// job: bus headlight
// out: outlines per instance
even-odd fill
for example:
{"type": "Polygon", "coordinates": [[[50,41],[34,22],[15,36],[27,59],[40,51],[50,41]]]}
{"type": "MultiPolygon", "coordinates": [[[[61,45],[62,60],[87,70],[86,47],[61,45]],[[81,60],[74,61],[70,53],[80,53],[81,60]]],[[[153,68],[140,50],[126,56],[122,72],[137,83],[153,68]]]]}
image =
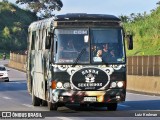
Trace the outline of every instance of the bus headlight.
{"type": "Polygon", "coordinates": [[[56,87],[58,88],[62,88],[62,82],[57,82],[56,87]]]}
{"type": "Polygon", "coordinates": [[[67,82],[66,83],[65,82],[63,86],[65,87],[63,88],[70,88],[70,84],[71,83],[67,82]]]}
{"type": "Polygon", "coordinates": [[[110,88],[122,88],[124,86],[124,82],[122,81],[114,81],[116,82],[112,82],[110,85],[110,88]]]}
{"type": "Polygon", "coordinates": [[[117,82],[117,86],[120,88],[122,88],[124,84],[122,83],[124,82],[121,81],[117,82]]]}
{"type": "Polygon", "coordinates": [[[113,88],[115,88],[117,86],[116,82],[112,82],[110,87],[113,88]]]}

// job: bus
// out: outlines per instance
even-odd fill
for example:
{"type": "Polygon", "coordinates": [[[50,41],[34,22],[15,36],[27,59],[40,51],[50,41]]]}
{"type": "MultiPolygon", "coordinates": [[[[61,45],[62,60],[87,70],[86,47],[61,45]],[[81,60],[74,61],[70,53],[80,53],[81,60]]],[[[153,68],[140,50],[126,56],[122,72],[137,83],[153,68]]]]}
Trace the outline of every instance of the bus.
{"type": "Polygon", "coordinates": [[[49,18],[37,21],[31,23],[28,29],[28,43],[27,66],[27,85],[28,91],[32,96],[32,102],[33,106],[48,106],[49,110],[57,110],[58,108],[67,104],[78,104],[81,106],[100,106],[107,107],[107,110],[114,111],[117,109],[117,104],[121,102],[125,101],[126,93],[126,84],[127,80],[126,75],[126,47],[130,50],[133,49],[133,40],[131,34],[125,34],[122,24],[120,19],[113,15],[99,14],[73,13],[68,14],[59,15],[49,18]],[[124,39],[126,39],[126,45],[124,39]]]}

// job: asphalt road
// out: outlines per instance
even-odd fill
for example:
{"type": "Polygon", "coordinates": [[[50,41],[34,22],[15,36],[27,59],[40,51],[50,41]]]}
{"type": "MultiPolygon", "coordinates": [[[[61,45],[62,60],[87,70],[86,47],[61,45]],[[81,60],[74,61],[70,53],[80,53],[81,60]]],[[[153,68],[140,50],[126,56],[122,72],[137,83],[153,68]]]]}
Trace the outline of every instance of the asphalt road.
{"type": "MultiPolygon", "coordinates": [[[[6,68],[9,69],[9,74],[10,82],[0,82],[0,111],[29,111],[35,111],[33,112],[40,111],[44,111],[44,115],[47,115],[46,119],[53,120],[53,116],[55,116],[54,119],[61,120],[63,119],[68,120],[75,119],[79,120],[86,119],[86,120],[90,119],[95,120],[100,119],[98,120],[105,119],[123,119],[121,120],[130,119],[155,119],[160,119],[157,117],[139,117],[142,113],[149,115],[153,114],[159,116],[160,116],[160,96],[156,96],[146,95],[131,93],[127,92],[126,101],[126,102],[119,104],[118,107],[117,111],[113,112],[107,111],[107,108],[104,107],[100,108],[93,107],[81,108],[77,105],[67,105],[67,107],[60,107],[59,106],[58,111],[54,111],[48,112],[47,113],[48,109],[47,107],[41,107],[43,106],[36,107],[32,106],[31,97],[27,91],[26,80],[26,76],[24,72],[21,72],[11,68],[6,68]],[[120,117],[122,118],[117,118],[120,117]]],[[[0,64],[6,64],[9,62],[6,60],[4,61],[0,60],[0,64]]]]}

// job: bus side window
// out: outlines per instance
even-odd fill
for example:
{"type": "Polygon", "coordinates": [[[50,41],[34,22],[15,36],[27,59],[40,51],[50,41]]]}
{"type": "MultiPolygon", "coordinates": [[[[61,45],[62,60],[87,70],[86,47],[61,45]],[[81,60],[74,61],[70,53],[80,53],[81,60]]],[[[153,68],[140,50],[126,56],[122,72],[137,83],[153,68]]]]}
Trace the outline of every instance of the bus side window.
{"type": "Polygon", "coordinates": [[[46,32],[49,34],[47,34],[46,38],[45,47],[46,49],[50,49],[51,43],[51,34],[50,36],[49,32],[47,32],[47,29],[46,32]]]}
{"type": "Polygon", "coordinates": [[[39,40],[40,42],[39,30],[36,31],[35,44],[35,50],[38,51],[39,49],[39,43],[40,45],[39,40]]]}
{"type": "Polygon", "coordinates": [[[45,50],[45,46],[46,38],[46,30],[45,27],[42,31],[42,49],[45,50]]]}
{"type": "Polygon", "coordinates": [[[31,45],[31,50],[35,50],[35,42],[36,36],[36,32],[32,32],[32,36],[31,45]]]}
{"type": "Polygon", "coordinates": [[[42,30],[40,28],[39,33],[39,50],[43,49],[42,48],[42,30]]]}

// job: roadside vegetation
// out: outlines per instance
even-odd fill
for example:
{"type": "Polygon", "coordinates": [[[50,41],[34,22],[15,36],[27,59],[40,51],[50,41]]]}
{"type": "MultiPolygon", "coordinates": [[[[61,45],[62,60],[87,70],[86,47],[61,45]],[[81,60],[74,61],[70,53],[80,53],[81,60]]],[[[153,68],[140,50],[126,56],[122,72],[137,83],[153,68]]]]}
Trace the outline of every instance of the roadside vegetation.
{"type": "MultiPolygon", "coordinates": [[[[152,10],[150,14],[147,15],[145,12],[142,14],[136,14],[132,13],[130,17],[126,16],[121,16],[119,17],[123,20],[126,33],[128,31],[129,31],[133,34],[134,44],[134,49],[130,51],[127,50],[127,55],[129,56],[133,56],[150,55],[160,55],[160,6],[159,6],[154,10],[152,10]]],[[[158,5],[160,4],[158,3],[157,3],[158,5]]]]}
{"type": "Polygon", "coordinates": [[[27,31],[29,24],[37,19],[36,15],[28,11],[23,10],[16,6],[12,4],[5,2],[0,2],[0,56],[1,58],[1,54],[4,53],[4,52],[9,54],[10,51],[19,51],[26,50],[27,48],[27,31]]]}

